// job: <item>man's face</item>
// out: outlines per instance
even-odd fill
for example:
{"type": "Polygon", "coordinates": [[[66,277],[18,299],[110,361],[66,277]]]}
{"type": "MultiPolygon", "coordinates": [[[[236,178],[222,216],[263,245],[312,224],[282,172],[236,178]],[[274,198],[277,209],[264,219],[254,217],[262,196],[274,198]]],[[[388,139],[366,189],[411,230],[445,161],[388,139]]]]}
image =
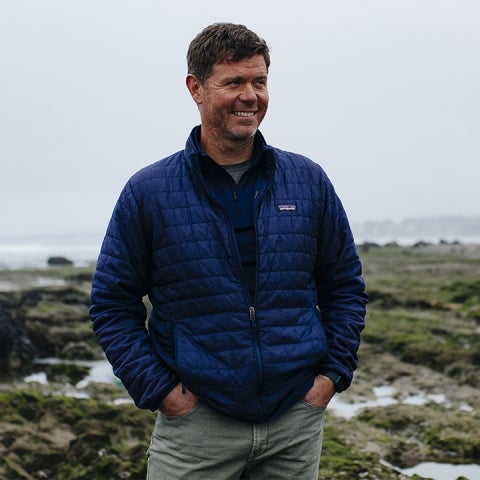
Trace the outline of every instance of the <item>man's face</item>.
{"type": "Polygon", "coordinates": [[[198,84],[197,93],[193,96],[199,107],[202,125],[202,137],[210,138],[216,141],[229,143],[242,142],[253,137],[266,113],[269,99],[267,85],[267,68],[263,55],[257,55],[235,62],[215,64],[212,73],[203,84],[198,84]]]}

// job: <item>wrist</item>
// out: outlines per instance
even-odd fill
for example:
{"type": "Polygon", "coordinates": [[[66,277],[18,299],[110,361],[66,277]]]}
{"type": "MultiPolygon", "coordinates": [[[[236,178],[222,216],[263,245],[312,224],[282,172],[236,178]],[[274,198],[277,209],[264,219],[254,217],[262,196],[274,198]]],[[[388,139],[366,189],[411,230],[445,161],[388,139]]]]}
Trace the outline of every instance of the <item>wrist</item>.
{"type": "Polygon", "coordinates": [[[336,392],[340,392],[346,389],[346,381],[342,375],[332,370],[327,370],[323,371],[319,371],[318,374],[326,377],[330,379],[333,383],[336,392]]]}

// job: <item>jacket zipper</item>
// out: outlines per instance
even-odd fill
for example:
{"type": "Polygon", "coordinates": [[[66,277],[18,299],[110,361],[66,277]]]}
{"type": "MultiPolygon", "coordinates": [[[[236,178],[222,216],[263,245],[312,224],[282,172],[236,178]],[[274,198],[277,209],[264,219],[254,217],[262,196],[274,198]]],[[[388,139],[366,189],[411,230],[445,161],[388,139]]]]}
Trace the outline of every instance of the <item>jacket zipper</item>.
{"type": "MultiPolygon", "coordinates": [[[[229,238],[238,271],[240,275],[245,297],[248,303],[254,303],[248,308],[250,325],[258,368],[257,395],[257,404],[262,418],[263,416],[263,407],[260,400],[264,374],[263,361],[259,345],[258,328],[255,306],[257,298],[252,298],[248,290],[247,284],[241,263],[238,248],[234,248],[236,244],[234,237],[234,231],[232,222],[227,212],[221,203],[211,196],[208,189],[204,183],[203,179],[201,179],[202,184],[207,195],[217,206],[222,212],[227,221],[228,226],[229,238]]],[[[257,204],[253,206],[253,224],[255,232],[256,248],[256,264],[255,297],[257,296],[258,286],[258,266],[259,262],[258,241],[257,221],[258,217],[259,201],[269,189],[269,185],[266,190],[260,195],[258,190],[255,191],[253,200],[257,200],[257,204]]],[[[235,190],[233,193],[234,200],[238,200],[237,192],[235,190]]]]}
{"type": "MultiPolygon", "coordinates": [[[[251,306],[249,309],[250,315],[250,320],[258,368],[257,398],[259,399],[257,403],[262,417],[263,417],[263,406],[260,400],[261,396],[261,390],[263,383],[264,375],[263,360],[259,345],[258,328],[255,306],[251,306]]],[[[253,224],[255,233],[256,245],[256,268],[255,291],[255,297],[252,304],[256,305],[256,297],[258,293],[259,265],[258,231],[257,227],[258,213],[260,206],[260,200],[266,193],[270,187],[269,185],[261,195],[258,190],[255,191],[253,200],[257,201],[253,205],[253,224]]]]}
{"type": "Polygon", "coordinates": [[[257,402],[258,408],[262,417],[263,417],[263,406],[260,400],[261,387],[263,383],[263,361],[259,346],[258,329],[255,307],[250,305],[249,310],[249,315],[252,334],[258,368],[257,393],[257,402]]]}
{"type": "MultiPolygon", "coordinates": [[[[256,316],[256,311],[253,304],[248,307],[250,327],[252,333],[252,337],[258,369],[257,386],[257,405],[261,417],[263,417],[263,406],[260,400],[261,394],[261,389],[263,382],[263,361],[259,345],[258,328],[256,316]]],[[[240,259],[238,248],[232,248],[238,271],[241,277],[244,294],[248,304],[252,303],[255,304],[256,299],[252,299],[248,289],[240,259]]],[[[223,212],[228,224],[229,240],[232,247],[236,245],[234,237],[232,221],[220,203],[214,200],[219,207],[223,212]]],[[[256,215],[254,215],[254,224],[255,232],[257,231],[255,223],[256,215]]],[[[258,283],[258,271],[257,269],[256,278],[256,286],[258,283]]],[[[257,263],[258,261],[258,247],[257,249],[257,263]]]]}

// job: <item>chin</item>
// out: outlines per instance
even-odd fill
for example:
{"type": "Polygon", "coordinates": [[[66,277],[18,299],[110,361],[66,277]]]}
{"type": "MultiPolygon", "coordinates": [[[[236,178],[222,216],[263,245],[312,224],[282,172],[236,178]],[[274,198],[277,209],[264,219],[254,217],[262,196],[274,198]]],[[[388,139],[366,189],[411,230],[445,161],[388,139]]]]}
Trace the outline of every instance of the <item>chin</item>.
{"type": "Polygon", "coordinates": [[[252,138],[256,133],[258,129],[258,127],[252,127],[252,128],[233,131],[231,133],[232,139],[239,141],[247,140],[252,138]]]}

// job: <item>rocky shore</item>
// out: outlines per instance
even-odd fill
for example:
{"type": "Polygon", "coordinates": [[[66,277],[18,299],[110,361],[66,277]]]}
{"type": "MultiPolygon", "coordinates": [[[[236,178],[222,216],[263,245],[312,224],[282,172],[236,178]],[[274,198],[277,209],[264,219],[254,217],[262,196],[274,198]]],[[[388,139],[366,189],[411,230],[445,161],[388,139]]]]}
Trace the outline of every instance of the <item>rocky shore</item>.
{"type": "MultiPolygon", "coordinates": [[[[480,463],[480,282],[480,245],[418,245],[414,247],[369,245],[360,246],[370,299],[367,321],[360,353],[360,366],[353,386],[335,399],[328,411],[320,478],[330,480],[423,478],[406,476],[399,471],[426,461],[461,464],[480,463]],[[388,391],[388,402],[380,394],[388,391]]],[[[103,356],[91,331],[88,310],[90,284],[93,267],[77,268],[71,265],[61,265],[39,270],[4,270],[0,275],[0,480],[144,479],[146,469],[145,453],[156,414],[136,409],[129,401],[122,386],[115,382],[83,382],[90,370],[88,361],[102,360],[103,356]],[[25,382],[25,377],[40,373],[48,381],[25,382]],[[54,362],[38,361],[52,358],[59,360],[54,362]]]]}

